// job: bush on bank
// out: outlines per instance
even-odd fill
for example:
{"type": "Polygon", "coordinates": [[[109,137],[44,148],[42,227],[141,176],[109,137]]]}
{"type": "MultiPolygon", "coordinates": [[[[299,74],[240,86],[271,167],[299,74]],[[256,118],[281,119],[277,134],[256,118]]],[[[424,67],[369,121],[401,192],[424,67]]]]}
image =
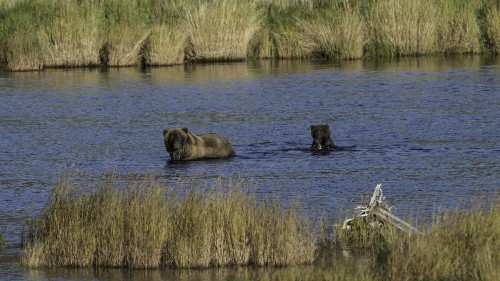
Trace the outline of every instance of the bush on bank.
{"type": "Polygon", "coordinates": [[[187,61],[217,61],[240,60],[248,58],[319,58],[331,60],[356,59],[398,56],[436,54],[489,53],[498,54],[500,47],[500,6],[496,0],[412,0],[408,1],[388,0],[359,0],[351,1],[329,0],[302,0],[294,1],[272,0],[209,0],[205,1],[185,0],[147,0],[143,1],[123,0],[0,0],[0,63],[9,70],[37,70],[49,67],[155,65],[181,64],[187,61]]]}

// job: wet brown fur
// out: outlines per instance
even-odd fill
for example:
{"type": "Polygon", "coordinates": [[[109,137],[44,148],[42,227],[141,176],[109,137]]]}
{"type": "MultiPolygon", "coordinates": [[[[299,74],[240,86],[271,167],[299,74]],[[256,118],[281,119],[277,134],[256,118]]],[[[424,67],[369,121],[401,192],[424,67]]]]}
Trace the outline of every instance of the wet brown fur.
{"type": "Polygon", "coordinates": [[[235,156],[236,152],[228,140],[220,135],[212,133],[207,133],[195,135],[186,128],[175,128],[173,129],[164,129],[163,133],[165,146],[167,151],[170,155],[172,161],[179,161],[194,160],[216,158],[226,158],[235,156]]]}
{"type": "Polygon", "coordinates": [[[331,149],[335,147],[334,143],[331,137],[331,132],[329,126],[330,125],[312,125],[310,126],[311,130],[311,134],[313,138],[313,142],[311,146],[311,149],[317,150],[326,149],[331,149]]]}

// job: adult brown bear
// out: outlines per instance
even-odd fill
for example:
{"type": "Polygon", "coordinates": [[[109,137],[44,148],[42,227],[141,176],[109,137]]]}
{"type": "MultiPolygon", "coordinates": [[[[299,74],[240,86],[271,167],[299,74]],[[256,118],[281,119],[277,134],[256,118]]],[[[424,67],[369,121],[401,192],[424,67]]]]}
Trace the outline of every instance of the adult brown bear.
{"type": "Polygon", "coordinates": [[[194,160],[216,158],[225,158],[235,156],[236,152],[228,140],[220,135],[212,133],[208,133],[196,135],[188,131],[188,128],[175,128],[171,129],[163,129],[164,141],[167,151],[170,155],[171,161],[177,161],[194,160]]]}
{"type": "Polygon", "coordinates": [[[330,125],[312,125],[310,126],[311,130],[311,134],[313,138],[313,142],[311,146],[311,149],[316,150],[329,149],[336,148],[336,147],[331,137],[331,132],[329,126],[330,125]]]}

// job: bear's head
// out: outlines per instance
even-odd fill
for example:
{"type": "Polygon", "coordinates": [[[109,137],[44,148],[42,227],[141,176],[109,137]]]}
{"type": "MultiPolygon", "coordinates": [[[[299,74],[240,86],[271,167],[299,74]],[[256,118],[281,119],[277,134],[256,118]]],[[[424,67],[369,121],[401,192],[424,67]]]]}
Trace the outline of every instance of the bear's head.
{"type": "Polygon", "coordinates": [[[173,129],[165,129],[163,130],[164,140],[167,152],[171,154],[175,151],[183,147],[187,142],[189,138],[188,134],[188,129],[186,128],[175,128],[173,129]]]}
{"type": "Polygon", "coordinates": [[[333,141],[330,136],[331,134],[330,130],[329,125],[312,125],[310,126],[311,130],[311,134],[313,138],[313,143],[311,147],[313,149],[321,150],[322,149],[330,149],[334,147],[334,145],[333,141]]]}

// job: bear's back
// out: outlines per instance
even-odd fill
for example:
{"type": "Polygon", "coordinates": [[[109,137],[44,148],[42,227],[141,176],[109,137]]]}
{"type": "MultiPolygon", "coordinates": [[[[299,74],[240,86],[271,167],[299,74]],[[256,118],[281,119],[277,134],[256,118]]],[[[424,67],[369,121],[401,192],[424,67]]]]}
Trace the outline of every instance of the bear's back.
{"type": "Polygon", "coordinates": [[[227,139],[217,134],[213,133],[203,133],[197,135],[203,142],[203,146],[206,150],[206,157],[210,158],[227,157],[235,156],[236,152],[230,143],[227,139]]]}

